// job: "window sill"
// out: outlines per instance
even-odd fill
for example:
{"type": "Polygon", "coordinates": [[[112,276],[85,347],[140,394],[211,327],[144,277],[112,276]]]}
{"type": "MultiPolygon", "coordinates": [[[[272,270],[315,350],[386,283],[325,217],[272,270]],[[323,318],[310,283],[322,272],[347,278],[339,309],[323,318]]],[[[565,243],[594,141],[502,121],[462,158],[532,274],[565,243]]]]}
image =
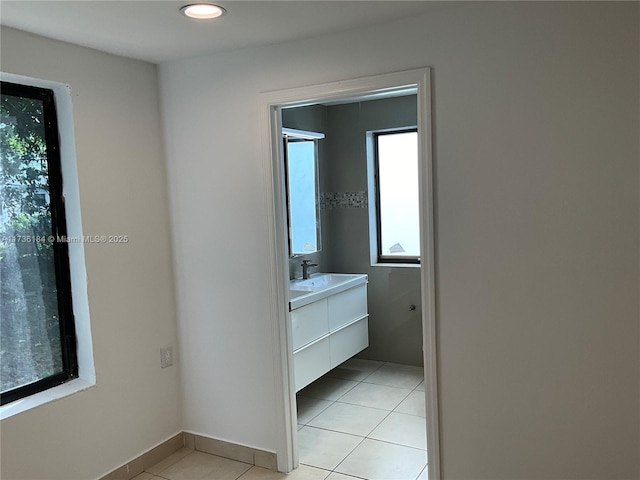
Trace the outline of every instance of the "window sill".
{"type": "Polygon", "coordinates": [[[45,404],[56,401],[69,396],[88,389],[96,384],[79,378],[70,381],[63,384],[13,402],[0,407],[0,419],[3,420],[18,414],[45,404]]]}
{"type": "Polygon", "coordinates": [[[389,263],[383,262],[385,263],[372,263],[371,266],[374,267],[382,267],[403,268],[420,268],[422,264],[416,263],[389,263]]]}

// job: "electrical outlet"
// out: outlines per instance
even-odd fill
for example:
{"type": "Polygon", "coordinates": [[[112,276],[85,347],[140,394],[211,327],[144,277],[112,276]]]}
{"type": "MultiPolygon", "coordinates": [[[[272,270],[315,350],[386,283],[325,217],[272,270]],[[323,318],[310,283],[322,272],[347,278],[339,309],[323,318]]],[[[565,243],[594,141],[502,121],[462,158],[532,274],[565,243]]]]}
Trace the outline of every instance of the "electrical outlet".
{"type": "Polygon", "coordinates": [[[160,350],[161,368],[165,368],[171,366],[173,363],[173,352],[171,344],[163,347],[160,350]]]}

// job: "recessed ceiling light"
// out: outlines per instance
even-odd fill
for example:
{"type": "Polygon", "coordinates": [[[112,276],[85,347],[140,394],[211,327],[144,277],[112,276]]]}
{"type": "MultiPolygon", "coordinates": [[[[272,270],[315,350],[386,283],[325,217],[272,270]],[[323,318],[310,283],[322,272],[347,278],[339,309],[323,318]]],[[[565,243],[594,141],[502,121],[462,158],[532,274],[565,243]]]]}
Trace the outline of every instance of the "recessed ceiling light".
{"type": "Polygon", "coordinates": [[[191,4],[183,6],[180,10],[182,14],[188,17],[196,19],[212,19],[220,17],[226,14],[226,10],[223,8],[217,5],[205,3],[199,3],[195,4],[191,4]]]}

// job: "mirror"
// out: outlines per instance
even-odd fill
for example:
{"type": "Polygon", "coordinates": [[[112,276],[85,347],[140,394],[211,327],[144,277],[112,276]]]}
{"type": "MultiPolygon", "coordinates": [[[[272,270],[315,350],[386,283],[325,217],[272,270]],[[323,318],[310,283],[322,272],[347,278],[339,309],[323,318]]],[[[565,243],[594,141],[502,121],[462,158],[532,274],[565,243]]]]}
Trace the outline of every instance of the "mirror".
{"type": "Polygon", "coordinates": [[[320,226],[318,180],[318,141],[325,136],[321,133],[283,128],[283,132],[286,173],[286,182],[289,240],[289,248],[290,256],[309,254],[320,251],[320,226]]]}

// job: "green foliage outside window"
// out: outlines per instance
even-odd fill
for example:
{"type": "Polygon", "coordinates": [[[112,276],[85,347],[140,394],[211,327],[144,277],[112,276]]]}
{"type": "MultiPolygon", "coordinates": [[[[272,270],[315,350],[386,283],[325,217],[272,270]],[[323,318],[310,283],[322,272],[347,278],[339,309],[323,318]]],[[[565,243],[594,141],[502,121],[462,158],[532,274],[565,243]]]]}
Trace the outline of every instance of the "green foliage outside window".
{"type": "Polygon", "coordinates": [[[50,240],[52,232],[47,154],[42,100],[9,95],[2,92],[0,108],[0,330],[0,384],[2,393],[62,372],[62,356],[53,244],[50,240]]]}

